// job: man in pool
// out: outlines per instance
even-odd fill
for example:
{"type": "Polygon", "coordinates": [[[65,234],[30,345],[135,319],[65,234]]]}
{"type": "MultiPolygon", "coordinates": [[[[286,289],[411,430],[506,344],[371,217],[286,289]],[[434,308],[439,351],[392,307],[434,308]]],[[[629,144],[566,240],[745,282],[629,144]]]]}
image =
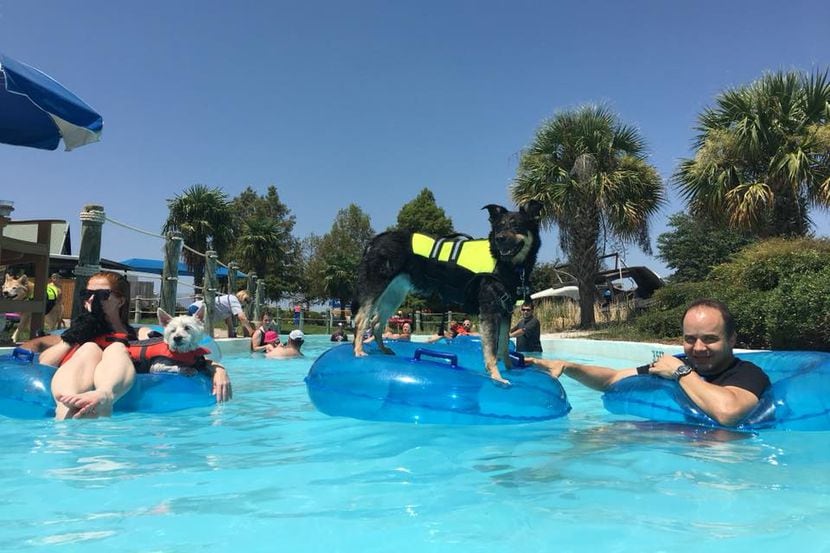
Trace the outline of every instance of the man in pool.
{"type": "Polygon", "coordinates": [[[302,357],[301,348],[304,342],[304,332],[298,329],[290,331],[286,344],[278,344],[267,350],[266,358],[283,359],[302,357]]]}
{"type": "Polygon", "coordinates": [[[737,339],[734,320],[725,304],[716,300],[702,299],[694,302],[687,308],[682,321],[685,360],[665,354],[650,365],[620,370],[559,360],[525,357],[526,362],[543,369],[557,379],[563,373],[591,388],[603,391],[621,379],[646,374],[653,374],[662,378],[676,380],[681,388],[699,408],[720,424],[730,426],[738,424],[757,404],[761,395],[770,384],[769,378],[757,365],[736,358],[732,352],[737,339]]]}

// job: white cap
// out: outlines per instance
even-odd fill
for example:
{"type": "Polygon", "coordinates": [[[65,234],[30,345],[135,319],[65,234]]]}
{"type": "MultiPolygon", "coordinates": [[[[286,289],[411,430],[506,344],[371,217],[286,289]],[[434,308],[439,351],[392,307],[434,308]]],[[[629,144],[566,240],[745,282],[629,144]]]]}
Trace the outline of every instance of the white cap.
{"type": "Polygon", "coordinates": [[[296,330],[292,330],[289,334],[289,339],[294,340],[304,340],[304,334],[301,330],[295,329],[296,330]]]}

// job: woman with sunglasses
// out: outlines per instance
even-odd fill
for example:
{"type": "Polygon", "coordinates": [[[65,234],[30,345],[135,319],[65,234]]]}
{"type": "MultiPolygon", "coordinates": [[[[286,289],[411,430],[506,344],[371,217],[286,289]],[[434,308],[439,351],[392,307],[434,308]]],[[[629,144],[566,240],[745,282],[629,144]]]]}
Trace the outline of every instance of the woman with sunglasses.
{"type": "Polygon", "coordinates": [[[92,418],[100,416],[111,416],[114,402],[131,389],[135,378],[135,370],[126,347],[127,340],[136,340],[136,332],[128,323],[130,289],[128,281],[115,273],[99,272],[89,278],[86,289],[79,294],[84,303],[84,310],[61,336],[62,341],[40,354],[40,363],[58,367],[51,384],[51,390],[56,402],[56,419],[77,418],[92,418]]]}

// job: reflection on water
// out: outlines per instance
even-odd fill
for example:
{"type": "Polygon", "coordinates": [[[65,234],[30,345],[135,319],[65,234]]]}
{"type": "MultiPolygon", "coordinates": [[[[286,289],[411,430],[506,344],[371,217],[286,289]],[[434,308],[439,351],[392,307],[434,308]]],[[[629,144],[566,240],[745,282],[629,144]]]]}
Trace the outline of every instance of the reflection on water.
{"type": "Polygon", "coordinates": [[[605,413],[598,394],[570,384],[566,387],[575,410],[565,419],[517,426],[429,426],[352,420],[322,416],[309,404],[302,380],[313,359],[286,362],[225,357],[234,382],[235,400],[226,406],[164,415],[129,414],[101,421],[2,421],[0,432],[5,454],[0,459],[0,543],[5,551],[51,550],[58,545],[80,546],[86,551],[274,551],[275,543],[263,536],[279,536],[280,551],[453,551],[737,551],[814,550],[830,533],[824,513],[828,491],[826,436],[821,433],[770,432],[748,433],[628,420],[605,413]]]}

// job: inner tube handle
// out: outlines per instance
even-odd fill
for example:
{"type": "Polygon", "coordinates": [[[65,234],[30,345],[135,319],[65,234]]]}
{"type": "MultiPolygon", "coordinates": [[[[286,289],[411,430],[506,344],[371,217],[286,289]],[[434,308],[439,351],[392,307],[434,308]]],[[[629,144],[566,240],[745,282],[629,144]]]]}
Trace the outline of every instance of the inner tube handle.
{"type": "Polygon", "coordinates": [[[13,349],[11,356],[12,358],[29,363],[33,362],[35,354],[34,352],[24,348],[18,346],[13,349]]]}
{"type": "Polygon", "coordinates": [[[417,348],[412,359],[420,361],[422,356],[434,357],[450,361],[450,365],[453,369],[458,368],[458,358],[456,354],[422,348],[417,348]]]}
{"type": "Polygon", "coordinates": [[[513,362],[515,367],[519,368],[523,368],[527,367],[524,354],[517,352],[510,352],[509,355],[510,358],[513,362]]]}

